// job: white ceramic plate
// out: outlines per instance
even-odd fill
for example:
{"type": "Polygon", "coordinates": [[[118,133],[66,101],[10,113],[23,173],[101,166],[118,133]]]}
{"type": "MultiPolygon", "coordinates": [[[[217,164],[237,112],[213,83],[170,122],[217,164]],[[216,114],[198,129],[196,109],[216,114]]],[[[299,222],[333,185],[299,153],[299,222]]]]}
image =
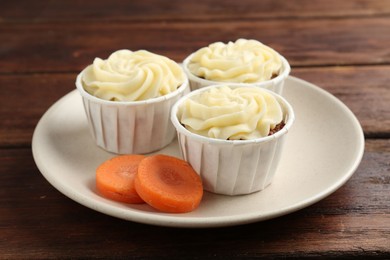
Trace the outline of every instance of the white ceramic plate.
{"type": "MultiPolygon", "coordinates": [[[[181,227],[215,227],[236,225],[264,220],[284,215],[308,206],[324,198],[342,186],[352,175],[360,163],[364,149],[364,138],[362,128],[353,113],[339,100],[327,92],[312,84],[293,77],[289,77],[284,88],[284,95],[294,108],[296,116],[296,120],[289,134],[276,176],[272,184],[263,191],[249,195],[239,196],[227,196],[211,194],[206,192],[199,208],[192,212],[183,214],[170,214],[158,212],[147,205],[130,205],[114,202],[99,196],[95,189],[95,169],[101,162],[115,155],[106,152],[96,146],[90,137],[80,95],[75,90],[60,99],[43,115],[34,132],[32,143],[33,156],[38,167],[45,178],[58,190],[73,200],[94,210],[119,218],[131,221],[155,225],[181,227]]],[[[177,141],[158,152],[180,157],[177,141]]]]}

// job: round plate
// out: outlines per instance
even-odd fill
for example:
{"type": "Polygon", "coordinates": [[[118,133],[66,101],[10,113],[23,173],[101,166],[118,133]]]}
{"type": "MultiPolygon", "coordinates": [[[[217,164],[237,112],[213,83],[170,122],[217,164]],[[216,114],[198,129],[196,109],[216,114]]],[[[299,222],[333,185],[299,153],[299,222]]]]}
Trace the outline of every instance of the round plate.
{"type": "MultiPolygon", "coordinates": [[[[312,84],[290,76],[285,83],[284,94],[295,110],[296,120],[288,135],[278,170],[272,184],[262,191],[253,194],[240,196],[224,196],[205,192],[201,205],[195,211],[183,214],[171,214],[159,212],[147,205],[132,205],[120,203],[103,198],[95,190],[95,170],[99,164],[115,155],[104,151],[95,145],[89,132],[81,98],[75,90],[60,99],[43,115],[36,128],[33,136],[32,145],[34,159],[43,176],[57,189],[65,195],[77,202],[99,212],[130,221],[163,226],[186,227],[215,227],[236,225],[264,220],[290,213],[308,206],[324,198],[342,186],[352,175],[360,163],[364,149],[364,138],[362,128],[353,113],[340,101],[331,94],[312,84]]],[[[178,145],[176,141],[157,152],[180,157],[178,145]]]]}

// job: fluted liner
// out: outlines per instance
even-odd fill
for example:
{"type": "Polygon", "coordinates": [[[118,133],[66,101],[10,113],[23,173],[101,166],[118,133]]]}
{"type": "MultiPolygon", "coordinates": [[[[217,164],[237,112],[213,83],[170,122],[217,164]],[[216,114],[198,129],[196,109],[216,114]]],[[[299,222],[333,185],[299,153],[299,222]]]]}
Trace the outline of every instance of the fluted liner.
{"type": "Polygon", "coordinates": [[[205,190],[218,194],[231,195],[237,195],[253,193],[264,189],[271,183],[276,172],[282,153],[284,144],[288,131],[291,127],[295,118],[294,112],[288,102],[279,95],[275,94],[274,95],[282,106],[283,110],[285,126],[275,134],[267,137],[250,140],[223,140],[210,138],[191,133],[180,123],[177,117],[178,108],[184,100],[203,90],[198,90],[188,95],[177,102],[172,109],[171,116],[171,120],[177,131],[178,139],[180,150],[184,159],[189,162],[196,172],[201,176],[205,190]]]}
{"type": "MultiPolygon", "coordinates": [[[[278,76],[270,80],[262,82],[254,83],[241,83],[239,84],[252,85],[256,86],[270,90],[282,96],[285,81],[289,74],[291,70],[290,66],[287,60],[282,56],[280,56],[282,61],[282,68],[278,76]]],[[[183,69],[188,77],[191,90],[195,90],[201,88],[212,85],[221,84],[229,84],[229,82],[221,82],[208,80],[198,77],[191,73],[189,69],[188,70],[188,65],[193,55],[194,54],[190,54],[183,62],[183,69]]]]}
{"type": "Polygon", "coordinates": [[[179,142],[184,159],[190,163],[195,171],[199,173],[203,181],[204,189],[211,192],[220,194],[231,195],[247,194],[262,190],[270,184],[276,172],[282,150],[285,137],[276,138],[261,145],[257,143],[241,145],[222,145],[216,146],[206,142],[202,142],[189,138],[185,134],[178,133],[179,142]]]}
{"type": "Polygon", "coordinates": [[[124,102],[102,100],[91,95],[84,90],[81,83],[81,72],[76,79],[76,85],[83,99],[84,108],[86,113],[91,134],[94,140],[98,146],[110,152],[118,154],[128,154],[133,153],[144,154],[152,152],[160,149],[172,142],[176,135],[175,129],[169,119],[171,108],[178,99],[189,92],[189,86],[187,81],[174,92],[164,96],[144,101],[124,102]]]}

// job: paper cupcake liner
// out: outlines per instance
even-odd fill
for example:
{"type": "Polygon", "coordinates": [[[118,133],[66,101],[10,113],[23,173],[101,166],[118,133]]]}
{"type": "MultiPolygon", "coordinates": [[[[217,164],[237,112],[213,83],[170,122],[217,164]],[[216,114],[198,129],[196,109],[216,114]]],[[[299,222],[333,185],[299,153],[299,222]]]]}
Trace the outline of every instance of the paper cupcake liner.
{"type": "Polygon", "coordinates": [[[262,190],[270,184],[276,172],[285,138],[284,136],[262,144],[248,144],[241,146],[218,145],[201,142],[192,139],[182,133],[178,133],[179,142],[183,157],[187,161],[191,164],[195,171],[199,173],[203,181],[204,189],[210,192],[227,195],[236,195],[247,194],[262,190]]]}
{"type": "Polygon", "coordinates": [[[218,194],[231,195],[237,195],[253,193],[264,189],[271,183],[276,172],[281,156],[287,132],[292,126],[294,119],[294,113],[291,107],[285,99],[278,95],[274,95],[282,106],[285,117],[284,120],[285,126],[273,135],[262,138],[250,140],[223,140],[210,138],[191,133],[180,123],[177,117],[178,108],[183,101],[188,98],[210,88],[208,87],[193,92],[178,101],[172,109],[171,116],[171,120],[177,131],[179,144],[182,155],[185,160],[189,162],[196,172],[201,176],[205,190],[218,194]]]}
{"type": "MultiPolygon", "coordinates": [[[[238,83],[241,84],[248,85],[252,85],[270,90],[282,96],[285,81],[289,74],[291,70],[290,66],[288,62],[284,57],[280,55],[282,62],[282,67],[280,72],[278,76],[270,80],[262,82],[254,83],[238,83]]],[[[231,84],[229,83],[238,84],[233,82],[223,82],[208,80],[198,77],[190,72],[188,65],[194,54],[190,54],[183,62],[183,68],[189,80],[191,91],[201,88],[212,85],[225,84],[231,84]]]]}
{"type": "Polygon", "coordinates": [[[160,149],[172,142],[176,135],[175,129],[169,120],[171,108],[178,99],[190,91],[188,81],[182,84],[176,91],[160,97],[142,101],[125,102],[117,101],[109,101],[97,98],[85,91],[81,82],[82,72],[77,77],[76,82],[76,86],[82,97],[85,111],[87,116],[89,128],[92,136],[96,144],[103,149],[116,154],[132,154],[130,153],[144,154],[152,152],[160,149]]]}

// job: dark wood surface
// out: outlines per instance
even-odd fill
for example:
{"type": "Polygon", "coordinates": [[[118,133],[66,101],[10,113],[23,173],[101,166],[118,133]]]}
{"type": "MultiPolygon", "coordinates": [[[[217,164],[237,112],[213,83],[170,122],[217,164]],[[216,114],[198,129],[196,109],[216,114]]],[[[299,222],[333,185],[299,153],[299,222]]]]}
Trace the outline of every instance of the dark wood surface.
{"type": "Polygon", "coordinates": [[[143,1],[73,1],[1,1],[0,6],[0,254],[0,259],[93,258],[142,258],[157,257],[230,258],[332,256],[357,256],[390,258],[390,0],[319,1],[301,0],[284,1],[280,0],[170,1],[147,0],[143,1]],[[365,152],[361,163],[352,178],[341,188],[320,202],[291,214],[266,221],[234,227],[207,229],[183,229],[153,226],[124,221],[91,210],[69,199],[49,184],[39,172],[32,157],[31,144],[32,134],[39,119],[54,102],[75,88],[74,81],[78,72],[96,57],[105,57],[117,49],[126,48],[134,50],[143,48],[169,57],[179,62],[191,52],[211,42],[234,40],[240,37],[257,39],[271,46],[283,54],[292,64],[292,75],[316,84],[336,96],[352,110],[362,125],[366,139],[365,152]]]}

